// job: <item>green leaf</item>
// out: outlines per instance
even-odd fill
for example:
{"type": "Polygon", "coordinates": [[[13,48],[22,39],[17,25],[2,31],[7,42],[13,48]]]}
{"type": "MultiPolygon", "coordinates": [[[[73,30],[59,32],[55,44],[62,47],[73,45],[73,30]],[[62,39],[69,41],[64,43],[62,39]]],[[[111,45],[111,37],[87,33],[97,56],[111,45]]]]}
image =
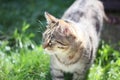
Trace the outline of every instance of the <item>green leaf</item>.
{"type": "Polygon", "coordinates": [[[30,24],[27,24],[25,21],[22,28],[23,33],[24,32],[30,27],[30,24]]]}

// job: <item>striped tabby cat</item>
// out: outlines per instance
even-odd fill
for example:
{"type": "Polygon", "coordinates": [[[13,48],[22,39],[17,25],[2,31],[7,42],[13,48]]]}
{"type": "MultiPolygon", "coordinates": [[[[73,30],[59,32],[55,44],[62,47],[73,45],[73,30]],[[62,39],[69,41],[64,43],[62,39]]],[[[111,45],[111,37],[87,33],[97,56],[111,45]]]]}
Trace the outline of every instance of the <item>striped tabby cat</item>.
{"type": "Polygon", "coordinates": [[[73,80],[84,80],[85,78],[85,74],[92,64],[94,60],[96,52],[98,46],[100,33],[103,25],[103,21],[104,17],[107,21],[107,18],[104,13],[104,11],[103,4],[98,0],[76,0],[71,6],[64,14],[61,19],[56,18],[50,14],[46,12],[45,13],[45,17],[48,23],[46,31],[43,34],[43,47],[48,54],[49,52],[51,59],[51,64],[50,66],[51,70],[52,80],[64,80],[64,72],[74,73],[73,74],[73,80]]]}

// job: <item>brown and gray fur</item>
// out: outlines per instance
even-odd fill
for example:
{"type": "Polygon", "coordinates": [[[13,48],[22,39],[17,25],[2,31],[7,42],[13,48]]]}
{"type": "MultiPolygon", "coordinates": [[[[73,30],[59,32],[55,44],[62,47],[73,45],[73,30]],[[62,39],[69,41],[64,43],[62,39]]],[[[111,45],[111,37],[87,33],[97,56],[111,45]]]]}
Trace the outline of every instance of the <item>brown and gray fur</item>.
{"type": "Polygon", "coordinates": [[[104,17],[107,21],[107,18],[104,13],[104,11],[103,4],[98,0],[76,0],[64,14],[61,19],[58,19],[46,12],[45,15],[48,24],[47,27],[46,31],[43,34],[43,46],[46,52],[50,54],[51,60],[51,64],[50,66],[51,70],[52,80],[64,80],[64,72],[68,72],[73,74],[73,79],[71,80],[83,80],[85,79],[85,75],[87,71],[93,63],[98,45],[99,41],[99,38],[103,24],[103,21],[104,17]]]}

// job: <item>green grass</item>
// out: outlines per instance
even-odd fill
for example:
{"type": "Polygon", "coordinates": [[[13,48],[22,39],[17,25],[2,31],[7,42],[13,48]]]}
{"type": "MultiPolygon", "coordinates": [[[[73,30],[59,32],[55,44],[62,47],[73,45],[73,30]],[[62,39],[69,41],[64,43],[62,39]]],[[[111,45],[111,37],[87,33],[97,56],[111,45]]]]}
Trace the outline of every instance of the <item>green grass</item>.
{"type": "MultiPolygon", "coordinates": [[[[45,1],[37,0],[23,0],[25,1],[19,0],[1,0],[0,3],[1,7],[0,8],[0,80],[51,80],[49,68],[49,63],[50,59],[48,55],[44,53],[40,43],[41,43],[42,33],[45,29],[45,23],[44,12],[47,11],[51,13],[59,18],[74,0],[43,0],[45,1]]],[[[98,51],[96,59],[89,72],[88,79],[86,80],[120,80],[120,51],[116,50],[109,45],[105,43],[102,41],[98,51]]],[[[70,80],[70,76],[72,75],[68,75],[65,80],[70,80]]]]}
{"type": "Polygon", "coordinates": [[[34,37],[34,34],[32,33],[27,34],[27,30],[28,30],[30,25],[26,23],[24,23],[21,30],[20,31],[19,33],[18,29],[15,29],[12,36],[8,39],[2,40],[0,42],[1,47],[0,45],[0,80],[46,80],[47,77],[45,76],[48,75],[49,77],[49,56],[44,53],[43,54],[43,50],[41,46],[42,45],[36,45],[36,43],[32,40],[30,39],[34,37]]]}
{"type": "Polygon", "coordinates": [[[95,62],[92,66],[90,70],[89,76],[88,80],[120,80],[120,71],[119,73],[120,69],[120,52],[116,50],[115,50],[107,44],[106,44],[103,42],[102,41],[101,48],[99,48],[95,62]]]}
{"type": "Polygon", "coordinates": [[[20,53],[12,52],[11,51],[10,55],[6,54],[2,52],[0,52],[0,53],[2,57],[0,59],[0,80],[45,80],[46,76],[46,75],[49,71],[49,57],[47,55],[43,54],[43,50],[42,50],[41,46],[38,46],[37,48],[36,46],[34,50],[24,49],[22,49],[18,52],[20,53]]]}

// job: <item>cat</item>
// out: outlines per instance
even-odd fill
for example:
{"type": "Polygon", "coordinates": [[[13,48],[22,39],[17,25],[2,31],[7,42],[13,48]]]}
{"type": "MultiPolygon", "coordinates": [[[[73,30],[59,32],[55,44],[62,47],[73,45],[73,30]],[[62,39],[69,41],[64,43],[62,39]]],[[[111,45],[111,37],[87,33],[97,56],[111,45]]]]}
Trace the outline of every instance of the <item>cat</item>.
{"type": "Polygon", "coordinates": [[[104,8],[102,2],[98,0],[76,0],[66,11],[63,15],[61,19],[59,19],[50,14],[46,12],[45,13],[45,17],[47,21],[47,28],[43,34],[43,44],[42,44],[45,51],[49,54],[50,54],[50,66],[51,70],[52,80],[64,80],[64,73],[66,73],[68,72],[73,74],[73,76],[72,80],[85,80],[86,73],[92,64],[95,58],[100,38],[100,34],[102,29],[104,18],[107,22],[109,20],[106,16],[104,12],[104,8]]]}

